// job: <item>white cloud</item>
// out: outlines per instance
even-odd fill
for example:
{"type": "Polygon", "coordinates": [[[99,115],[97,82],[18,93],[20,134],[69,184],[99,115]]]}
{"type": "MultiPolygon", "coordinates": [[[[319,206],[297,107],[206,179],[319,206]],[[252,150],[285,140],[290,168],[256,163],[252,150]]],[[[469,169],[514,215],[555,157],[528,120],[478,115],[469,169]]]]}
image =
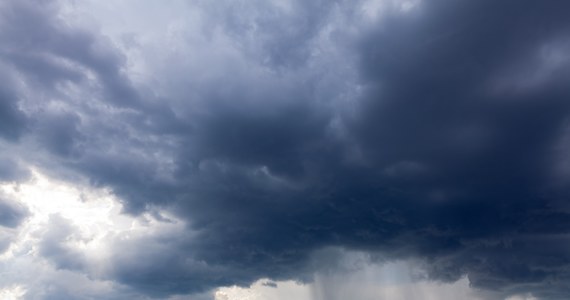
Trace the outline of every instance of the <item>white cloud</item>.
{"type": "Polygon", "coordinates": [[[6,300],[17,300],[22,298],[26,293],[26,291],[22,286],[18,285],[13,285],[15,286],[6,287],[2,289],[0,289],[0,298],[6,300]]]}
{"type": "Polygon", "coordinates": [[[305,284],[292,281],[276,281],[276,287],[266,286],[267,278],[258,281],[248,288],[238,287],[227,287],[218,289],[215,293],[215,300],[284,300],[288,299],[305,300],[324,300],[347,299],[372,300],[380,299],[401,300],[430,300],[449,299],[480,300],[479,291],[472,289],[466,276],[453,283],[444,283],[420,279],[424,272],[416,261],[401,261],[386,263],[371,262],[366,254],[357,252],[346,252],[340,260],[341,270],[320,271],[315,274],[314,282],[305,284]]]}
{"type": "MultiPolygon", "coordinates": [[[[184,229],[184,223],[163,212],[159,212],[161,216],[175,222],[160,221],[148,213],[136,218],[121,213],[121,205],[108,190],[73,184],[50,178],[35,170],[30,181],[19,183],[5,183],[0,185],[0,191],[30,211],[29,215],[18,228],[12,229],[9,236],[10,245],[0,256],[0,265],[3,274],[9,276],[0,276],[0,299],[40,299],[58,295],[77,299],[81,298],[118,297],[122,294],[129,293],[129,289],[104,278],[110,267],[108,257],[113,255],[113,242],[126,239],[138,239],[184,229]]],[[[3,231],[9,230],[1,227],[3,231]]]]}

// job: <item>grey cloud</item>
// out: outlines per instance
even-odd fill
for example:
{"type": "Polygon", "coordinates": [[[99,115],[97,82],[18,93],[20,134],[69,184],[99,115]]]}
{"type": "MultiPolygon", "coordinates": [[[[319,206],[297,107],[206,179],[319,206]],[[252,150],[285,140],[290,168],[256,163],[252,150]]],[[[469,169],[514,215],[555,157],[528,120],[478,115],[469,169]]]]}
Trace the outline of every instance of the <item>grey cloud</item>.
{"type": "Polygon", "coordinates": [[[0,181],[21,181],[26,179],[30,176],[29,170],[25,167],[19,162],[9,157],[5,154],[0,154],[0,181]]]}
{"type": "Polygon", "coordinates": [[[22,135],[26,128],[26,124],[27,118],[25,114],[18,105],[19,100],[16,91],[14,91],[13,86],[15,83],[9,74],[0,70],[0,78],[2,82],[0,85],[0,136],[10,141],[13,141],[17,139],[22,135]]]}
{"type": "Polygon", "coordinates": [[[18,227],[27,216],[28,216],[29,212],[27,208],[23,205],[11,199],[4,195],[0,194],[0,225],[5,227],[12,228],[18,227]]]}
{"type": "Polygon", "coordinates": [[[0,33],[0,39],[4,42],[0,54],[3,62],[13,66],[21,76],[25,76],[27,84],[36,83],[40,89],[52,92],[58,88],[57,83],[86,83],[88,71],[95,75],[103,88],[99,95],[91,95],[122,107],[137,106],[139,100],[128,79],[122,74],[121,66],[124,62],[124,58],[112,49],[109,41],[102,37],[97,37],[84,30],[71,28],[56,16],[59,4],[55,1],[22,1],[2,5],[1,9],[2,21],[2,29],[0,33]]]}
{"type": "Polygon", "coordinates": [[[278,284],[276,282],[272,281],[265,281],[267,282],[263,282],[262,285],[265,286],[275,288],[277,288],[278,284]]]}
{"type": "Polygon", "coordinates": [[[80,118],[72,113],[58,112],[51,113],[47,112],[35,126],[39,141],[44,149],[46,149],[55,155],[64,156],[71,156],[79,154],[80,150],[78,144],[80,143],[81,135],[78,130],[81,120],[80,118]]]}
{"type": "Polygon", "coordinates": [[[23,130],[24,126],[25,119],[24,115],[17,107],[15,101],[3,97],[2,104],[0,108],[0,114],[2,114],[2,123],[0,128],[2,133],[2,136],[11,140],[15,139],[20,136],[23,130]]]}
{"type": "Polygon", "coordinates": [[[303,68],[315,53],[320,50],[316,40],[322,32],[322,28],[328,24],[329,19],[334,16],[334,11],[340,7],[344,9],[349,8],[341,1],[295,1],[282,2],[282,5],[260,1],[224,1],[223,5],[208,3],[203,3],[214,27],[222,26],[226,33],[255,60],[273,70],[287,72],[291,69],[303,68]]]}
{"type": "MultiPolygon", "coordinates": [[[[530,292],[545,299],[563,299],[567,293],[569,257],[564,251],[570,216],[556,205],[568,192],[550,185],[551,156],[570,112],[567,99],[570,93],[563,80],[547,76],[530,90],[496,89],[506,77],[504,70],[535,57],[542,47],[566,36],[569,29],[565,3],[525,1],[488,1],[468,2],[424,1],[407,14],[389,6],[374,24],[363,24],[355,3],[292,2],[290,11],[268,4],[200,4],[207,25],[222,23],[220,32],[238,54],[232,66],[211,65],[225,70],[208,81],[191,72],[177,75],[164,74],[163,81],[180,80],[179,88],[157,98],[151,91],[143,96],[122,70],[125,58],[106,40],[86,31],[73,30],[52,17],[54,11],[35,8],[32,1],[12,5],[0,36],[9,46],[28,49],[20,54],[4,50],[1,57],[41,89],[56,90],[56,82],[67,80],[87,91],[93,98],[81,99],[67,95],[61,101],[66,109],[33,115],[32,138],[45,150],[44,161],[55,156],[59,168],[88,177],[94,185],[109,187],[123,199],[127,213],[136,214],[158,207],[169,210],[188,223],[188,234],[115,242],[109,278],[156,297],[204,291],[222,285],[246,285],[260,278],[307,280],[316,267],[311,261],[314,252],[332,245],[382,254],[393,259],[415,257],[424,260],[433,280],[454,281],[467,273],[474,286],[507,294],[530,292]],[[84,68],[95,74],[100,88],[90,86],[84,68]],[[33,16],[33,21],[22,24],[23,16],[33,16]],[[83,67],[72,66],[61,61],[70,61],[83,67]]],[[[79,260],[60,243],[70,229],[56,222],[42,244],[42,253],[62,269],[82,269],[79,260]]],[[[6,137],[16,137],[25,123],[6,118],[6,137]]],[[[15,95],[0,112],[21,120],[15,95]]],[[[567,78],[567,63],[556,67],[556,74],[567,78]]]]}
{"type": "Polygon", "coordinates": [[[39,249],[40,255],[53,263],[57,269],[74,270],[82,270],[85,266],[85,259],[79,251],[72,246],[67,244],[73,236],[76,240],[81,238],[73,235],[77,234],[69,221],[59,215],[50,215],[45,231],[41,233],[41,241],[39,245],[39,249]]]}
{"type": "MultiPolygon", "coordinates": [[[[360,46],[360,73],[365,92],[359,101],[360,111],[343,119],[348,133],[360,149],[366,165],[353,165],[345,156],[342,143],[329,134],[333,114],[314,102],[316,77],[308,77],[306,85],[292,85],[269,92],[251,82],[237,80],[228,93],[203,93],[209,102],[200,108],[203,113],[191,115],[192,132],[179,136],[183,142],[174,157],[177,179],[171,187],[135,174],[152,173],[158,166],[150,163],[147,169],[120,168],[120,173],[110,176],[104,171],[89,174],[112,186],[131,203],[171,204],[175,206],[179,216],[190,220],[201,233],[188,245],[176,245],[210,267],[203,273],[194,273],[178,266],[164,284],[177,285],[173,289],[180,292],[233,283],[245,284],[257,277],[285,278],[301,276],[310,253],[329,244],[389,253],[395,256],[419,256],[438,261],[451,255],[456,260],[441,269],[431,268],[433,279],[454,280],[468,273],[477,287],[510,290],[515,284],[524,291],[537,284],[553,287],[542,272],[524,272],[516,261],[506,261],[503,270],[469,263],[473,250],[487,260],[499,259],[507,249],[475,250],[466,246],[473,239],[495,239],[498,235],[549,234],[565,231],[567,215],[550,210],[540,199],[544,181],[541,161],[556,135],[557,127],[568,114],[565,87],[546,85],[532,93],[521,95],[495,95],[483,89],[487,80],[513,51],[526,53],[564,30],[562,16],[551,14],[549,4],[517,4],[522,14],[508,19],[511,5],[490,3],[445,5],[441,2],[423,3],[418,12],[397,16],[386,15],[375,28],[363,34],[360,46]],[[517,35],[532,18],[548,14],[542,26],[535,38],[517,35]],[[430,167],[426,174],[401,164],[411,160],[430,167]],[[558,224],[527,223],[538,215],[548,220],[558,214],[558,224]],[[467,147],[462,134],[475,131],[475,147],[467,147]],[[473,11],[492,9],[493,13],[483,21],[473,11]],[[393,174],[416,172],[413,183],[393,174]],[[476,279],[495,276],[494,282],[476,279]],[[250,88],[259,92],[239,94],[250,88]],[[274,179],[282,184],[268,185],[274,179]]],[[[127,265],[117,279],[132,285],[161,281],[156,277],[136,277],[138,265],[127,265]]],[[[538,257],[529,254],[525,261],[535,260],[536,268],[546,267],[538,257]]],[[[565,268],[550,270],[550,276],[564,277],[565,268]]],[[[167,271],[149,265],[150,274],[163,274],[167,271]]],[[[270,67],[281,68],[282,64],[275,60],[270,67]]],[[[522,255],[532,251],[518,247],[522,255]]]]}

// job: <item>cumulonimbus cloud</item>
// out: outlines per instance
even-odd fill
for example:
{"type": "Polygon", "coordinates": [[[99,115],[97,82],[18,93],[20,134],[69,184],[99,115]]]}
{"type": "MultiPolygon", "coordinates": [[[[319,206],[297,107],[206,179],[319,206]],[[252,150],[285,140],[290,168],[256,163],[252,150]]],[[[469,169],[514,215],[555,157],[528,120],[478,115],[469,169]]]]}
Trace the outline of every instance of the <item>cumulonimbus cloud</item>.
{"type": "MultiPolygon", "coordinates": [[[[545,299],[561,299],[568,295],[570,257],[566,248],[570,218],[565,200],[568,188],[559,171],[569,115],[568,57],[561,54],[568,49],[568,5],[560,2],[512,1],[422,1],[407,5],[387,1],[374,19],[362,9],[364,1],[301,2],[224,1],[183,5],[198,21],[165,22],[163,36],[143,31],[132,33],[129,45],[119,45],[116,38],[66,21],[62,8],[70,3],[32,0],[0,4],[0,75],[18,84],[0,83],[0,136],[7,149],[1,155],[48,170],[54,176],[87,178],[94,186],[110,188],[123,202],[126,212],[135,215],[161,208],[187,222],[188,232],[114,243],[109,260],[111,267],[103,276],[154,296],[199,292],[226,285],[246,285],[260,278],[306,280],[313,270],[312,253],[329,246],[384,254],[392,258],[422,258],[432,279],[454,281],[466,274],[473,286],[509,294],[530,292],[545,299]],[[147,70],[141,76],[133,70],[147,70]]],[[[58,245],[46,243],[44,251],[64,265],[65,257],[58,245]]],[[[0,174],[23,174],[17,162],[0,174]]]]}

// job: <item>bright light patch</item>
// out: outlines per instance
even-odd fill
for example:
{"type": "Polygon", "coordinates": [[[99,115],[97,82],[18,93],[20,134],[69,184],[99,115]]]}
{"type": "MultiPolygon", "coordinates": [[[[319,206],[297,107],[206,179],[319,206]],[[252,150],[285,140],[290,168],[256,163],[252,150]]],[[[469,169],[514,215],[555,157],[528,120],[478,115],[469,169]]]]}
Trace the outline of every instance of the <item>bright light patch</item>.
{"type": "Polygon", "coordinates": [[[248,288],[236,287],[227,287],[216,290],[215,295],[215,300],[286,300],[290,299],[303,300],[335,300],[346,299],[375,300],[380,299],[403,300],[419,299],[426,300],[452,299],[481,300],[476,291],[471,288],[468,279],[464,277],[454,283],[442,283],[420,279],[424,271],[414,261],[400,261],[381,264],[369,261],[364,266],[365,254],[357,252],[347,252],[343,258],[343,265],[340,271],[321,271],[316,273],[312,283],[304,284],[291,281],[270,282],[266,279],[260,280],[248,288]]]}
{"type": "Polygon", "coordinates": [[[527,295],[518,295],[510,297],[504,300],[537,300],[539,299],[529,294],[527,295]]]}
{"type": "MultiPolygon", "coordinates": [[[[136,220],[127,216],[120,214],[121,207],[108,190],[97,190],[85,187],[74,186],[68,183],[56,181],[34,171],[32,180],[24,183],[12,183],[0,185],[0,190],[11,198],[28,208],[30,215],[21,226],[15,242],[3,256],[13,256],[20,252],[32,242],[36,242],[42,237],[39,233],[44,229],[51,218],[56,215],[69,222],[77,234],[78,240],[83,240],[87,243],[76,243],[77,247],[96,246],[108,233],[127,230],[136,225],[136,220]]],[[[37,248],[33,247],[28,251],[35,252],[37,248]]]]}
{"type": "Polygon", "coordinates": [[[15,286],[7,287],[3,289],[0,289],[0,299],[7,300],[18,300],[25,296],[26,292],[26,291],[22,286],[16,285],[15,286]]]}
{"type": "Polygon", "coordinates": [[[373,21],[379,17],[389,9],[394,10],[397,12],[406,13],[411,11],[420,5],[420,0],[369,0],[364,2],[362,6],[362,11],[365,17],[373,21]]]}
{"type": "Polygon", "coordinates": [[[113,247],[116,241],[127,239],[135,239],[164,234],[185,229],[185,223],[162,211],[147,213],[137,217],[121,214],[122,206],[110,191],[51,179],[37,171],[33,171],[32,179],[22,183],[8,183],[0,184],[0,193],[27,208],[29,213],[17,228],[5,228],[0,226],[0,230],[10,244],[0,256],[0,267],[4,276],[0,276],[0,299],[20,299],[25,292],[33,294],[34,285],[49,285],[72,294],[83,295],[91,295],[95,298],[114,290],[117,284],[105,280],[105,275],[112,266],[108,266],[111,256],[115,255],[113,247]]]}
{"type": "Polygon", "coordinates": [[[264,279],[256,281],[250,288],[235,287],[227,287],[218,289],[214,295],[216,300],[286,300],[290,299],[303,300],[307,300],[312,299],[312,288],[310,285],[298,283],[293,281],[283,281],[272,284],[268,284],[269,280],[264,279]]]}

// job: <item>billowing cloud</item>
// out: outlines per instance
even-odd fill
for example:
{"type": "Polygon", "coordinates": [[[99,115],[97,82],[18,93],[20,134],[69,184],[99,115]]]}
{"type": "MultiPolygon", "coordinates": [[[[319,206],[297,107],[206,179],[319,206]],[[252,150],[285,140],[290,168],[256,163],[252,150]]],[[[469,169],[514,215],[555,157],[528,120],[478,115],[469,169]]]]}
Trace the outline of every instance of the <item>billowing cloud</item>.
{"type": "MultiPolygon", "coordinates": [[[[42,222],[27,221],[10,206],[0,215],[3,226],[14,229],[7,245],[23,235],[16,230],[33,231],[35,256],[50,263],[51,271],[82,275],[111,287],[108,296],[119,290],[154,298],[203,293],[222,286],[246,286],[262,278],[310,282],[335,259],[316,259],[331,247],[367,253],[384,261],[413,260],[427,272],[423,278],[450,283],[466,280],[489,298],[528,295],[542,299],[564,299],[569,295],[570,257],[567,252],[570,224],[567,145],[570,108],[568,37],[570,21],[565,15],[570,5],[559,2],[513,1],[341,1],[175,1],[169,4],[128,1],[114,3],[27,0],[0,4],[0,116],[1,181],[16,185],[35,180],[29,168],[72,185],[107,190],[123,206],[124,217],[147,221],[146,233],[120,227],[116,222],[95,234],[55,209],[42,222]],[[42,230],[32,230],[30,226],[42,223],[42,230]]],[[[77,292],[58,284],[72,298],[77,292]]],[[[10,286],[28,285],[24,280],[10,286]]]]}

